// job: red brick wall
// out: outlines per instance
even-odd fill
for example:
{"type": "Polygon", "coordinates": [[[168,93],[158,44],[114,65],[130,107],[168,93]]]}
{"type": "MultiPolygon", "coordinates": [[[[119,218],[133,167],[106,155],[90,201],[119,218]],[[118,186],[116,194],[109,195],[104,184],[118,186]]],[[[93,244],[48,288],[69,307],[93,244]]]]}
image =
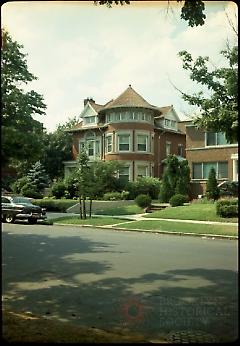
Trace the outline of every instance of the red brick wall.
{"type": "Polygon", "coordinates": [[[202,130],[197,130],[197,128],[192,126],[187,126],[186,129],[186,147],[189,148],[194,148],[205,147],[205,132],[201,131],[202,130]]]}
{"type": "Polygon", "coordinates": [[[163,161],[166,157],[166,142],[171,142],[171,150],[170,154],[173,154],[178,155],[178,144],[182,144],[183,146],[183,155],[185,158],[185,152],[186,144],[185,135],[183,134],[172,133],[168,132],[162,133],[159,131],[155,131],[154,144],[154,175],[157,177],[161,177],[163,172],[163,166],[162,159],[163,161]]]}

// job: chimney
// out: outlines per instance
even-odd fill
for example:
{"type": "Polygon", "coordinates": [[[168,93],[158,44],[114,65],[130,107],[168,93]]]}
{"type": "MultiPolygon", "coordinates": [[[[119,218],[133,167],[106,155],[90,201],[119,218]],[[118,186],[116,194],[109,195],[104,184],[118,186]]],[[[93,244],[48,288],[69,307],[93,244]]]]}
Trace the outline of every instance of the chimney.
{"type": "Polygon", "coordinates": [[[89,100],[89,98],[85,98],[87,99],[84,99],[84,108],[86,105],[89,100]]]}

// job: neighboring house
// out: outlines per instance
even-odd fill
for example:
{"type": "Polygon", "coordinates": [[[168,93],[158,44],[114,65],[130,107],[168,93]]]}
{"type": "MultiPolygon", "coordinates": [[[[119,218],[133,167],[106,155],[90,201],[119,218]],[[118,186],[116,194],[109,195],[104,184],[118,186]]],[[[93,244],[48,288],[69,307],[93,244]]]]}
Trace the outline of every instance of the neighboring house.
{"type": "Polygon", "coordinates": [[[183,124],[186,130],[186,158],[189,164],[191,175],[191,189],[192,197],[195,198],[199,195],[203,195],[206,190],[206,184],[211,167],[215,169],[217,178],[219,183],[228,180],[238,181],[238,144],[229,144],[226,139],[224,133],[207,132],[198,129],[193,125],[191,121],[189,121],[179,125],[183,132],[183,124]]]}
{"type": "Polygon", "coordinates": [[[180,131],[178,125],[180,120],[173,107],[174,106],[161,107],[157,107],[150,104],[129,85],[129,86],[120,96],[104,105],[99,105],[92,99],[84,99],[84,108],[80,116],[82,120],[78,125],[66,131],[72,133],[73,139],[73,161],[64,161],[65,169],[65,177],[76,165],[76,160],[79,153],[84,147],[87,151],[90,161],[99,160],[109,161],[110,160],[118,160],[124,163],[124,168],[119,172],[120,177],[133,181],[142,176],[146,176],[161,177],[163,171],[164,161],[168,154],[174,154],[185,158],[185,136],[184,132],[180,131]]]}

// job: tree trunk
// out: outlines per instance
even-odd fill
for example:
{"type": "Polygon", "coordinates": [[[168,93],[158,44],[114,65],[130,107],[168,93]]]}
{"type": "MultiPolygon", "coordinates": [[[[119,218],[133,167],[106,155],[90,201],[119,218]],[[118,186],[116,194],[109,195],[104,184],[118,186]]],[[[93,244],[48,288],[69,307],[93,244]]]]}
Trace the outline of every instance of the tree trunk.
{"type": "Polygon", "coordinates": [[[82,203],[81,196],[79,196],[79,205],[80,215],[80,219],[84,218],[83,217],[82,212],[82,203]]]}
{"type": "Polygon", "coordinates": [[[85,196],[83,198],[83,219],[86,219],[86,209],[85,196]]]}
{"type": "Polygon", "coordinates": [[[89,213],[89,217],[91,218],[92,212],[92,199],[90,199],[89,213]]]}

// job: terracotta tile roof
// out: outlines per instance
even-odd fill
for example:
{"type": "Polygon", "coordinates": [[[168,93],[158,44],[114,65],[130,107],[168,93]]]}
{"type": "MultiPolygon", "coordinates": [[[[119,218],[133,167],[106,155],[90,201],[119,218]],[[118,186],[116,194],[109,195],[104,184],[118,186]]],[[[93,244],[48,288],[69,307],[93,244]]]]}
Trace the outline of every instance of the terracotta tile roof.
{"type": "Polygon", "coordinates": [[[129,87],[119,96],[115,99],[105,105],[105,107],[101,110],[111,109],[109,108],[126,107],[139,107],[148,108],[156,110],[158,110],[158,108],[149,104],[145,99],[141,96],[129,85],[129,87]]]}

